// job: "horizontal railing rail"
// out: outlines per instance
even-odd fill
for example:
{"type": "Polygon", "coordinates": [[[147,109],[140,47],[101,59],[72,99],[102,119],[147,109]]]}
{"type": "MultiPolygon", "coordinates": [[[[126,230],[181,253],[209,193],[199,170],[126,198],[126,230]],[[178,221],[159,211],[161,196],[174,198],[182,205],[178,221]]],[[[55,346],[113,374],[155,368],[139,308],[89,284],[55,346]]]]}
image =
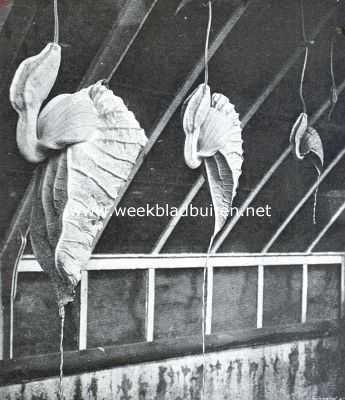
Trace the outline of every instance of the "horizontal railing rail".
{"type": "MultiPolygon", "coordinates": [[[[206,262],[206,255],[203,253],[186,254],[180,253],[178,254],[157,254],[153,255],[139,254],[118,255],[116,254],[100,254],[92,256],[85,270],[90,271],[144,269],[152,268],[159,269],[194,268],[203,268],[206,262]]],[[[341,264],[345,253],[336,252],[321,253],[270,253],[266,254],[256,253],[221,253],[210,256],[208,263],[209,266],[218,267],[232,267],[251,266],[256,267],[263,264],[268,266],[272,266],[314,264],[341,264]]],[[[35,258],[30,255],[25,255],[19,263],[19,272],[41,272],[42,270],[35,258]]]]}

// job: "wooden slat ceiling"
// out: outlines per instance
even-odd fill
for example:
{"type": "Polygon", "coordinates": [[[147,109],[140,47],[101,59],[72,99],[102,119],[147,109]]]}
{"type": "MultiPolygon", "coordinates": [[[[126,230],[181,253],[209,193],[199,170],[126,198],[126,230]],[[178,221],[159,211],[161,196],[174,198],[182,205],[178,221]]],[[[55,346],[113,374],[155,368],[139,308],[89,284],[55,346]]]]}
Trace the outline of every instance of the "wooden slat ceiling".
{"type": "MultiPolygon", "coordinates": [[[[150,136],[202,55],[207,17],[207,9],[193,2],[178,14],[174,14],[178,1],[158,2],[119,67],[111,83],[113,91],[122,97],[150,136]]],[[[210,63],[210,83],[212,90],[226,94],[236,106],[242,117],[301,43],[299,1],[255,0],[234,27],[210,63]]],[[[25,188],[31,177],[33,168],[18,155],[15,143],[16,115],[8,103],[8,87],[15,68],[22,59],[39,51],[52,36],[52,16],[51,3],[44,1],[17,1],[0,34],[0,89],[3,95],[0,101],[1,141],[0,151],[1,173],[1,191],[0,230],[3,237],[25,188]],[[21,27],[16,20],[19,14],[22,21],[21,27]]],[[[244,129],[245,162],[235,206],[240,204],[288,144],[290,126],[302,108],[298,98],[298,88],[302,57],[300,57],[244,129]]],[[[63,64],[53,95],[76,90],[114,24],[125,3],[110,1],[60,0],[61,39],[63,47],[63,64]]],[[[178,107],[122,199],[121,206],[138,206],[157,203],[178,207],[198,178],[201,171],[191,171],[185,165],[183,159],[183,134],[180,121],[180,111],[178,107]]],[[[309,163],[298,163],[290,156],[254,201],[253,207],[268,203],[272,208],[272,218],[242,218],[220,251],[259,251],[316,178],[309,163]]],[[[145,217],[137,218],[113,217],[97,247],[96,252],[150,252],[169,220],[165,217],[145,217]]],[[[321,186],[318,207],[318,226],[312,226],[312,201],[309,201],[273,250],[285,249],[303,251],[330,216],[329,201],[325,195],[331,190],[345,190],[342,175],[344,160],[321,186]],[[296,240],[297,232],[304,234],[296,240]]],[[[311,115],[329,97],[330,83],[329,48],[331,35],[339,21],[332,17],[311,48],[305,83],[305,97],[311,115]]],[[[182,218],[162,251],[205,251],[214,221],[210,218],[182,218]]],[[[344,128],[344,95],[341,95],[331,121],[325,117],[320,119],[316,126],[324,141],[326,166],[345,143],[344,128]]],[[[334,0],[305,0],[307,35],[335,4],[334,0]]],[[[238,1],[219,1],[215,2],[211,41],[242,2],[238,1]]],[[[339,34],[335,48],[335,74],[338,84],[345,78],[344,68],[345,40],[339,34]]],[[[343,225],[339,222],[329,233],[334,246],[331,250],[341,250],[345,244],[341,234],[343,225]]],[[[198,206],[210,204],[210,198],[205,184],[193,201],[198,206]]],[[[150,1],[137,2],[145,10],[150,1]]],[[[320,246],[329,247],[328,241],[323,241],[320,246]]],[[[109,56],[104,62],[109,67],[109,56]]],[[[339,10],[338,20],[343,16],[339,10]]]]}

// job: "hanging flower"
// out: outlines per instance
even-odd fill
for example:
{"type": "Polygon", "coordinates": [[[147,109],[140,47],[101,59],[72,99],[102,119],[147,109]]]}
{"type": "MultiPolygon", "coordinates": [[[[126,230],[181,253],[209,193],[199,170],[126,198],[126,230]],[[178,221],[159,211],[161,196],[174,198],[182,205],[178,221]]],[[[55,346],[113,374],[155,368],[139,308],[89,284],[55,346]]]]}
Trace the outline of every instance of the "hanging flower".
{"type": "Polygon", "coordinates": [[[61,47],[55,43],[49,43],[40,53],[23,61],[18,68],[15,74],[10,87],[10,102],[19,115],[17,126],[17,143],[19,150],[26,160],[33,162],[38,162],[43,161],[46,157],[46,152],[40,144],[37,135],[37,120],[42,104],[49,94],[56,80],[61,62],[61,47]]]}
{"type": "Polygon", "coordinates": [[[308,155],[312,156],[311,160],[319,176],[322,171],[324,160],[324,153],[323,148],[322,141],[318,133],[315,129],[308,125],[308,119],[307,114],[301,113],[297,119],[292,129],[290,136],[290,142],[294,149],[295,156],[301,160],[305,159],[308,155]]]}
{"type": "Polygon", "coordinates": [[[146,143],[147,139],[133,113],[129,111],[122,100],[99,82],[75,93],[56,96],[41,110],[42,103],[47,97],[56,79],[60,63],[60,46],[50,43],[41,53],[24,61],[19,67],[12,82],[10,93],[11,103],[19,115],[17,130],[17,144],[24,157],[29,161],[38,163],[44,161],[40,166],[38,179],[31,217],[30,230],[33,251],[43,270],[49,274],[55,288],[60,310],[63,305],[73,300],[74,290],[80,279],[81,269],[85,267],[100,235],[104,228],[121,188],[128,178],[139,154],[146,143]]]}
{"type": "MultiPolygon", "coordinates": [[[[324,154],[322,141],[319,134],[315,129],[308,125],[308,117],[306,113],[301,113],[292,128],[290,136],[290,142],[293,147],[295,156],[300,160],[307,158],[310,158],[313,165],[314,166],[319,178],[322,172],[324,161],[324,154]]],[[[318,187],[315,192],[313,211],[313,223],[316,224],[316,209],[317,195],[318,187]]]]}
{"type": "Polygon", "coordinates": [[[186,101],[183,107],[183,126],[186,136],[184,151],[186,164],[191,168],[196,168],[204,162],[207,178],[215,213],[215,221],[214,236],[222,229],[230,211],[231,206],[237,190],[243,159],[242,139],[241,135],[242,131],[238,114],[226,96],[216,93],[210,96],[210,89],[207,85],[201,84],[186,101]]]}

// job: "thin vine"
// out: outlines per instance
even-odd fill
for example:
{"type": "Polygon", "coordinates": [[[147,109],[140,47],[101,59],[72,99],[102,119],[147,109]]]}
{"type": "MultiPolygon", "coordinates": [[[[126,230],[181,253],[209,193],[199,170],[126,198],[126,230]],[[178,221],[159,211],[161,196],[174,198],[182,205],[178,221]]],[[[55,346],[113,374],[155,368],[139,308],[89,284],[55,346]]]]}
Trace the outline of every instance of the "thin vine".
{"type": "Polygon", "coordinates": [[[54,0],[54,43],[56,43],[56,45],[59,41],[59,23],[58,6],[58,0],[54,0]]]}
{"type": "Polygon", "coordinates": [[[305,53],[303,65],[301,75],[299,90],[299,94],[303,109],[303,113],[307,113],[307,109],[306,104],[303,93],[304,82],[306,69],[307,65],[309,51],[308,44],[311,42],[308,42],[306,34],[305,25],[304,4],[303,0],[300,0],[301,22],[302,32],[302,36],[305,47],[305,53]]]}

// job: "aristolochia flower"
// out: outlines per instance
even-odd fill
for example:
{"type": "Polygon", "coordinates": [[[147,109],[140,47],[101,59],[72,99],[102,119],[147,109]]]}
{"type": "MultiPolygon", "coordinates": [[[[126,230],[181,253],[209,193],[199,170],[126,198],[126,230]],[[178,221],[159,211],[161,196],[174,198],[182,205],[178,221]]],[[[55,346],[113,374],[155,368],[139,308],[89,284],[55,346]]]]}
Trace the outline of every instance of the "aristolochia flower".
{"type": "Polygon", "coordinates": [[[234,107],[226,96],[216,93],[211,96],[210,88],[202,83],[186,101],[183,107],[183,126],[186,137],[184,149],[185,162],[191,168],[197,168],[204,162],[215,213],[215,224],[214,235],[222,229],[227,218],[226,210],[230,210],[237,189],[243,161],[242,132],[239,116],[234,107]]]}
{"type": "Polygon", "coordinates": [[[55,81],[60,63],[60,52],[58,44],[50,44],[38,55],[25,60],[18,69],[11,85],[10,100],[19,115],[17,130],[17,141],[20,151],[27,160],[33,162],[43,162],[39,168],[38,179],[31,218],[31,241],[34,253],[42,268],[50,275],[56,290],[59,306],[73,300],[74,290],[80,279],[81,269],[85,267],[113,209],[120,189],[127,180],[147,139],[133,113],[129,111],[122,100],[99,82],[87,88],[72,94],[65,94],[55,97],[41,110],[42,103],[47,97],[55,81]]]}

